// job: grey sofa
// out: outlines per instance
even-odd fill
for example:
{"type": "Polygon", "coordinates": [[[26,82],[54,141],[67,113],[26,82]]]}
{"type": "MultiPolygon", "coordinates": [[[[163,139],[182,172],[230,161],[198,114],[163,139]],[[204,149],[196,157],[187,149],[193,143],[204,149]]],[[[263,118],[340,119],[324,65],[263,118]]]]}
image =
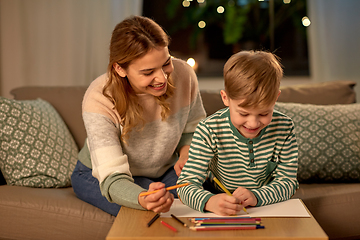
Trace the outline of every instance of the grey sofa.
{"type": "MultiPolygon", "coordinates": [[[[114,220],[114,217],[89,204],[77,199],[71,187],[51,188],[39,188],[7,185],[4,178],[0,173],[0,239],[78,239],[104,239],[114,220]]],[[[299,161],[299,170],[300,188],[294,197],[301,198],[327,234],[330,239],[360,239],[360,179],[356,174],[360,169],[360,154],[356,158],[351,154],[351,167],[357,169],[333,176],[327,172],[326,166],[334,167],[334,163],[321,162],[311,166],[311,161],[315,162],[319,159],[323,159],[322,153],[311,149],[308,151],[303,149],[299,161]],[[315,151],[317,154],[313,160],[306,153],[315,151]],[[301,157],[307,160],[301,163],[301,157]]],[[[282,93],[279,99],[279,103],[276,107],[291,115],[294,119],[299,137],[299,148],[309,145],[308,140],[313,132],[300,124],[311,120],[308,115],[300,116],[306,109],[312,114],[321,113],[316,120],[327,119],[328,107],[334,107],[335,111],[342,106],[352,106],[357,107],[354,89],[355,83],[347,81],[332,82],[313,84],[305,86],[295,86],[282,88],[282,93]],[[299,135],[308,131],[310,135],[303,136],[299,135]]],[[[78,150],[82,147],[86,135],[81,116],[81,100],[86,89],[85,85],[77,87],[23,87],[10,91],[16,100],[25,100],[41,98],[50,103],[57,111],[69,130],[78,150]]],[[[202,97],[206,112],[210,114],[223,107],[219,93],[202,91],[202,97]]],[[[357,129],[351,129],[351,134],[357,133],[360,119],[354,119],[357,129]]],[[[332,154],[327,158],[337,160],[336,155],[332,154]]],[[[325,138],[317,141],[320,145],[325,138]]],[[[353,149],[356,153],[358,146],[353,149]]],[[[345,121],[343,125],[350,124],[345,121]]],[[[4,166],[0,165],[2,172],[4,166]]],[[[335,174],[338,166],[335,166],[335,174]]]]}

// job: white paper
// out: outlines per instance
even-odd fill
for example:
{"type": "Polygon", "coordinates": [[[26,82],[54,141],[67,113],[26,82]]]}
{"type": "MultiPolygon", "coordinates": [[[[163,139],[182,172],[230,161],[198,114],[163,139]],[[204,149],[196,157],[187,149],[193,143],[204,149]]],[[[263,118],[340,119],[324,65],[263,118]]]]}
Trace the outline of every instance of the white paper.
{"type": "MultiPolygon", "coordinates": [[[[242,210],[238,216],[263,217],[310,217],[308,212],[302,203],[300,199],[291,199],[286,201],[259,207],[247,207],[247,212],[250,214],[247,214],[242,210]]],[[[179,199],[175,199],[173,204],[169,212],[160,214],[163,217],[171,217],[170,214],[172,214],[178,217],[218,217],[220,216],[213,213],[202,213],[191,208],[183,204],[179,199]]]]}

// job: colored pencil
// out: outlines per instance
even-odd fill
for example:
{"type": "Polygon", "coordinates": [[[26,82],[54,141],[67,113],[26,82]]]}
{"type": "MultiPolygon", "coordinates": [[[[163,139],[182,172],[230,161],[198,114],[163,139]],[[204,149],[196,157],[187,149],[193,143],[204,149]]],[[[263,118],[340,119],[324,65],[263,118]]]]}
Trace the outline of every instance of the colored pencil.
{"type": "MultiPolygon", "coordinates": [[[[213,179],[222,189],[227,195],[232,196],[232,195],[225,187],[215,176],[213,179]]],[[[248,213],[245,207],[243,207],[243,211],[247,213],[248,215],[248,213]]]]}
{"type": "Polygon", "coordinates": [[[185,227],[187,227],[187,224],[186,224],[181,220],[175,216],[176,215],[171,214],[171,217],[175,218],[174,219],[180,223],[185,227]]]}
{"type": "Polygon", "coordinates": [[[177,229],[173,227],[167,223],[163,221],[161,221],[161,225],[162,224],[168,228],[175,232],[177,232],[177,229]]]}
{"type": "MultiPolygon", "coordinates": [[[[166,188],[167,191],[175,189],[189,185],[191,183],[185,183],[183,184],[171,186],[166,188]]],[[[144,192],[140,193],[139,197],[140,195],[140,197],[149,195],[157,192],[161,190],[160,188],[159,190],[157,190],[149,192],[144,192]]]]}
{"type": "Polygon", "coordinates": [[[245,216],[233,217],[229,216],[231,217],[205,217],[193,218],[189,218],[189,220],[193,222],[193,221],[210,220],[235,220],[240,219],[238,220],[254,219],[259,221],[262,219],[260,218],[253,218],[249,216],[245,216]]]}
{"type": "Polygon", "coordinates": [[[198,226],[215,225],[259,225],[262,223],[259,221],[253,221],[249,222],[201,222],[195,224],[198,226]]]}
{"type": "Polygon", "coordinates": [[[249,230],[262,229],[266,227],[257,225],[241,226],[233,226],[229,225],[231,226],[213,226],[207,227],[203,226],[197,227],[190,227],[191,230],[198,231],[206,231],[223,230],[249,230]]]}
{"type": "Polygon", "coordinates": [[[248,222],[261,221],[261,218],[247,218],[239,219],[223,218],[211,218],[209,219],[204,219],[194,220],[190,220],[193,222],[248,222]]]}
{"type": "Polygon", "coordinates": [[[158,212],[147,224],[148,228],[149,227],[160,217],[160,215],[158,212]]]}

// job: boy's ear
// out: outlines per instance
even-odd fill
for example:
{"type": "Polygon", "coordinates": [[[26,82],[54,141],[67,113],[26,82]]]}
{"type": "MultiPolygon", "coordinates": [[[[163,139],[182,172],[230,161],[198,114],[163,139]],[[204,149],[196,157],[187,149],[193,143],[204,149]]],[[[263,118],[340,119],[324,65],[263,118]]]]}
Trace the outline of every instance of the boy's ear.
{"type": "Polygon", "coordinates": [[[224,104],[224,105],[228,107],[229,105],[229,99],[225,91],[223,90],[220,91],[220,92],[222,100],[224,104]]]}
{"type": "Polygon", "coordinates": [[[277,101],[281,93],[281,90],[279,90],[278,95],[276,99],[276,101],[277,101]]]}
{"type": "Polygon", "coordinates": [[[119,76],[124,78],[124,77],[128,76],[127,75],[124,69],[121,67],[120,66],[118,63],[114,63],[113,66],[115,70],[119,75],[119,76]]]}

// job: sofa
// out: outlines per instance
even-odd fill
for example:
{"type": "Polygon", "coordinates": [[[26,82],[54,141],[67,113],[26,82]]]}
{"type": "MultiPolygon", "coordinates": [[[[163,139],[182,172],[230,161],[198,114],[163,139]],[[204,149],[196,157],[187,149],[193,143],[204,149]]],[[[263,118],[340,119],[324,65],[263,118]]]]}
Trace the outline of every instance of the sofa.
{"type": "MultiPolygon", "coordinates": [[[[115,218],[99,209],[78,199],[71,188],[70,175],[76,161],[78,150],[82,147],[86,135],[81,116],[81,104],[86,86],[56,87],[43,87],[22,87],[11,90],[14,99],[1,98],[0,109],[0,186],[0,239],[57,239],[78,240],[105,239],[115,218]]],[[[360,104],[357,104],[354,89],[355,83],[350,81],[334,81],[328,82],[284,87],[275,108],[293,118],[299,147],[299,164],[298,175],[300,187],[293,197],[301,199],[324,230],[330,239],[360,239],[360,121],[360,104]]],[[[208,115],[224,107],[218,92],[201,91],[204,106],[208,115]]]]}

